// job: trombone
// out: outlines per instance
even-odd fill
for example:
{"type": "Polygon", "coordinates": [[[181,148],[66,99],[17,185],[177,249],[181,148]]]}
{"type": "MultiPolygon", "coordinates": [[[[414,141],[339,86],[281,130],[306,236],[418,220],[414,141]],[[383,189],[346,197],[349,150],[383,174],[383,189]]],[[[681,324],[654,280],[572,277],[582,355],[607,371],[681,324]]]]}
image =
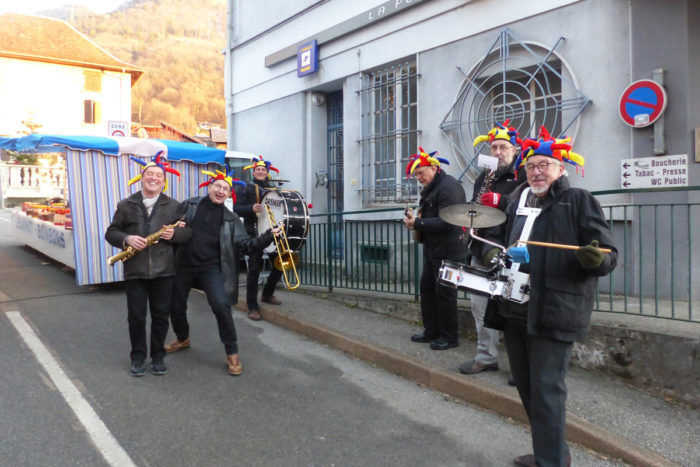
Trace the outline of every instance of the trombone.
{"type": "MultiPolygon", "coordinates": [[[[289,245],[284,226],[281,222],[280,224],[281,230],[279,239],[273,235],[277,255],[274,261],[274,267],[282,272],[282,277],[286,287],[289,290],[293,290],[299,287],[300,281],[296,266],[299,262],[299,254],[292,251],[289,245]],[[292,281],[294,282],[290,282],[290,274],[292,281]]],[[[271,227],[278,225],[270,207],[266,203],[265,208],[269,221],[271,227]]]]}

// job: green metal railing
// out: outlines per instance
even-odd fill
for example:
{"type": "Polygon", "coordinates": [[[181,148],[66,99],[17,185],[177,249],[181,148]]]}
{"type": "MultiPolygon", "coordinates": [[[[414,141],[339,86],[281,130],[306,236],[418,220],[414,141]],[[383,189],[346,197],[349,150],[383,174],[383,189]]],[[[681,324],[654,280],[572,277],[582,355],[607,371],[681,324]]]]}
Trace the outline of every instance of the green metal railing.
{"type": "MultiPolygon", "coordinates": [[[[630,314],[676,320],[700,322],[700,287],[694,278],[700,276],[700,250],[695,248],[693,232],[697,232],[700,225],[700,203],[674,203],[640,204],[604,204],[604,211],[615,236],[618,249],[618,265],[614,273],[600,279],[595,307],[596,311],[630,314]]],[[[325,287],[331,290],[338,288],[380,292],[413,296],[417,301],[422,263],[421,248],[403,224],[403,208],[388,208],[312,215],[309,235],[301,254],[300,277],[302,284],[325,287]]],[[[598,196],[631,192],[615,190],[593,193],[598,196]]]]}

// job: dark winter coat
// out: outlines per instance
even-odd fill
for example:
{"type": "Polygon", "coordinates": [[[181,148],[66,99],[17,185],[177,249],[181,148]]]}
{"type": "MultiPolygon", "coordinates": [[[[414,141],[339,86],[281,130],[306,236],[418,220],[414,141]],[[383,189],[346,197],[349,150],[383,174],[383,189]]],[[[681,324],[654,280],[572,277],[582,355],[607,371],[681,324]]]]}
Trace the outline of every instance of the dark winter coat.
{"type": "Polygon", "coordinates": [[[234,212],[244,220],[246,230],[249,236],[253,236],[257,235],[257,228],[258,216],[253,210],[253,205],[261,202],[266,191],[272,186],[272,182],[267,180],[263,181],[259,181],[253,178],[253,181],[246,183],[245,187],[235,194],[237,194],[237,199],[234,205],[234,212]]]}
{"type": "MultiPolygon", "coordinates": [[[[507,166],[503,168],[497,169],[490,186],[485,192],[491,191],[502,195],[499,201],[498,209],[505,211],[509,202],[508,194],[512,193],[520,184],[527,183],[527,178],[524,166],[520,167],[517,172],[517,178],[514,170],[515,160],[507,166]]],[[[479,194],[482,189],[487,172],[485,169],[475,181],[471,203],[480,203],[479,194]]],[[[471,241],[470,246],[471,254],[480,257],[489,246],[477,241],[471,241]]]]}
{"type": "Polygon", "coordinates": [[[465,262],[467,254],[467,249],[465,244],[461,242],[460,237],[463,233],[463,228],[453,225],[446,222],[439,217],[440,210],[449,206],[466,203],[466,197],[462,185],[453,177],[439,170],[431,182],[421,191],[419,211],[422,217],[415,220],[414,228],[420,236],[423,243],[424,256],[429,260],[436,261],[444,259],[465,262]]]}
{"type": "MultiPolygon", "coordinates": [[[[272,241],[272,234],[269,230],[263,234],[254,238],[249,237],[241,220],[235,213],[224,207],[223,220],[219,235],[221,259],[220,264],[221,270],[225,278],[225,291],[232,305],[238,301],[238,282],[241,254],[250,254],[261,250],[272,241]]],[[[193,197],[181,202],[178,212],[185,216],[185,222],[189,222],[194,218],[200,203],[205,197],[193,197]]]]}
{"type": "MultiPolygon", "coordinates": [[[[131,196],[122,200],[118,204],[112,221],[105,234],[105,240],[115,247],[126,248],[126,238],[130,235],[137,235],[145,237],[160,230],[163,225],[169,225],[175,223],[178,219],[178,202],[164,194],[160,194],[149,217],[143,202],[143,196],[141,190],[131,196]]],[[[175,244],[185,242],[190,239],[191,233],[188,229],[176,228],[173,238],[168,241],[162,240],[143,250],[124,262],[124,276],[126,280],[137,279],[148,279],[175,276],[175,244]]]]}
{"type": "MultiPolygon", "coordinates": [[[[584,340],[588,331],[599,277],[610,273],[617,265],[617,252],[612,234],[599,203],[588,191],[570,187],[567,177],[561,177],[552,184],[548,195],[544,198],[541,212],[534,223],[529,240],[553,243],[584,246],[597,239],[601,248],[611,248],[613,252],[605,255],[602,264],[594,269],[584,269],[577,260],[574,251],[529,245],[530,298],[528,304],[522,305],[507,301],[500,303],[499,314],[515,319],[527,319],[528,334],[547,337],[568,342],[584,340]]],[[[510,246],[518,240],[519,234],[514,226],[519,197],[527,185],[523,185],[513,192],[507,211],[507,223],[489,230],[489,237],[499,243],[510,246]]]]}

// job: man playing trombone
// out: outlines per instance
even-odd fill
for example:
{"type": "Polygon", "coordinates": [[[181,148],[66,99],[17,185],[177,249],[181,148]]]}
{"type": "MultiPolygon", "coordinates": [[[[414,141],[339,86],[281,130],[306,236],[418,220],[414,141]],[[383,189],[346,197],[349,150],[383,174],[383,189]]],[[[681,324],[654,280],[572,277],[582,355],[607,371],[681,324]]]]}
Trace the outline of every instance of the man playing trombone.
{"type": "MultiPolygon", "coordinates": [[[[270,171],[280,172],[271,163],[261,157],[257,159],[253,158],[250,165],[246,166],[243,170],[252,170],[252,183],[246,184],[245,188],[240,195],[239,202],[234,205],[234,212],[243,218],[247,233],[252,237],[257,235],[258,216],[265,216],[264,207],[261,202],[266,190],[274,187],[273,183],[270,178],[270,171]]],[[[246,301],[248,312],[248,318],[256,321],[261,319],[257,300],[259,276],[263,266],[263,250],[248,255],[246,287],[246,301]]],[[[279,306],[282,302],[273,294],[283,272],[272,266],[262,293],[261,302],[279,306]]]]}
{"type": "Polygon", "coordinates": [[[167,335],[169,306],[175,272],[174,257],[174,244],[188,241],[190,231],[166,225],[177,222],[178,202],[162,193],[167,186],[166,172],[180,175],[160,158],[160,152],[149,164],[133,157],[132,159],[143,166],[141,173],[129,181],[129,185],[141,180],[141,190],[119,202],[112,221],[105,234],[105,239],[113,246],[125,249],[131,247],[138,253],[124,263],[124,274],[126,289],[129,331],[131,344],[131,363],[130,374],[137,377],[145,375],[145,362],[148,352],[146,337],[146,318],[148,303],[150,303],[151,322],[150,351],[153,375],[166,375],[164,342],[167,335]],[[161,240],[149,247],[146,237],[162,228],[161,240]]]}

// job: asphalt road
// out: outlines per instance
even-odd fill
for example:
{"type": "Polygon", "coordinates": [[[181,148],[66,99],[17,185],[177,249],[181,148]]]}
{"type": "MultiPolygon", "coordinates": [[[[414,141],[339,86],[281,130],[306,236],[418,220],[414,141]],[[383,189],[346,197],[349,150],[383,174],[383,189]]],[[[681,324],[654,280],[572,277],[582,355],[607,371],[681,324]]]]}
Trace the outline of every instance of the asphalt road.
{"type": "MultiPolygon", "coordinates": [[[[2,422],[0,441],[0,465],[26,466],[125,465],[120,461],[110,461],[100,437],[82,423],[12,322],[22,318],[39,339],[80,394],[67,399],[83,398],[125,457],[140,466],[228,465],[297,466],[509,465],[512,457],[531,451],[528,429],[390,374],[266,322],[253,323],[234,311],[244,372],[239,378],[226,374],[224,350],[204,296],[195,292],[190,299],[192,348],[167,356],[168,374],[164,376],[129,377],[129,347],[123,286],[77,287],[72,272],[8,238],[6,217],[0,212],[0,376],[0,414],[2,422]]],[[[574,447],[578,465],[611,465],[574,447]]]]}

